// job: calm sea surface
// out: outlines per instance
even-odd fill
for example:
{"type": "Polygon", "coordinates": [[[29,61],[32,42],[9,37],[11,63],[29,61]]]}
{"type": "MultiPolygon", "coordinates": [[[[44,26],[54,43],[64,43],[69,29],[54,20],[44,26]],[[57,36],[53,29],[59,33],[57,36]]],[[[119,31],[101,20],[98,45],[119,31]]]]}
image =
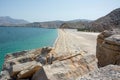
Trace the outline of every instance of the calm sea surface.
{"type": "Polygon", "coordinates": [[[31,28],[17,27],[19,28],[13,27],[0,27],[0,71],[4,60],[4,57],[6,54],[18,51],[33,49],[42,47],[47,46],[53,46],[54,43],[56,39],[58,34],[57,33],[57,29],[51,29],[35,28],[31,28]]]}

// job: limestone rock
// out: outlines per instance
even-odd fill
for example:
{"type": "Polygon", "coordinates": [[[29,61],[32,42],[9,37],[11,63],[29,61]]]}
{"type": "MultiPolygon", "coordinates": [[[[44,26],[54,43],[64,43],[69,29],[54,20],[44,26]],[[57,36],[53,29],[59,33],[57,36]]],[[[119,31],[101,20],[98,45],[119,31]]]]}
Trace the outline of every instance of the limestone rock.
{"type": "Polygon", "coordinates": [[[24,70],[20,72],[17,76],[19,77],[17,78],[24,78],[22,79],[27,78],[29,78],[33,76],[33,74],[41,68],[41,64],[34,64],[36,65],[31,65],[33,66],[29,67],[29,69],[24,70]]]}
{"type": "Polygon", "coordinates": [[[120,34],[118,35],[119,34],[115,34],[105,39],[105,43],[106,42],[112,45],[116,45],[120,46],[120,34]]]}
{"type": "Polygon", "coordinates": [[[4,70],[6,70],[10,72],[10,76],[11,80],[74,80],[78,77],[83,75],[93,70],[97,69],[97,65],[96,63],[97,61],[95,56],[93,55],[86,54],[86,56],[84,51],[78,52],[79,53],[64,54],[60,56],[53,56],[53,59],[51,64],[46,64],[46,60],[47,62],[48,61],[50,61],[49,58],[51,59],[52,52],[51,51],[52,48],[46,47],[45,48],[39,49],[28,51],[24,53],[24,52],[21,54],[12,54],[8,55],[6,60],[5,61],[4,70]],[[50,56],[47,59],[47,60],[46,59],[46,56],[50,56]],[[42,66],[41,64],[42,62],[42,66]],[[8,67],[9,65],[9,69],[8,67]]]}
{"type": "Polygon", "coordinates": [[[89,73],[85,75],[84,76],[77,79],[75,80],[120,80],[120,66],[114,65],[110,65],[106,66],[94,71],[92,71],[89,73]]]}
{"type": "Polygon", "coordinates": [[[101,67],[111,64],[115,64],[120,65],[120,30],[114,30],[112,31],[105,31],[100,34],[97,39],[97,46],[96,55],[98,59],[98,66],[101,67]]]}
{"type": "Polygon", "coordinates": [[[48,79],[45,72],[43,68],[40,69],[33,75],[32,80],[48,80],[48,79]]]}
{"type": "Polygon", "coordinates": [[[0,76],[0,80],[11,80],[11,78],[8,71],[1,71],[0,76]]]}
{"type": "Polygon", "coordinates": [[[17,73],[19,78],[29,77],[35,73],[35,72],[41,68],[41,64],[34,61],[25,63],[14,65],[13,66],[11,70],[10,75],[13,77],[17,77],[17,73]],[[24,75],[23,76],[23,74],[24,74],[24,75]]]}
{"type": "Polygon", "coordinates": [[[15,62],[11,62],[13,61],[9,62],[5,62],[3,65],[3,69],[1,70],[8,70],[8,72],[11,68],[11,66],[15,65],[15,62]]]}
{"type": "Polygon", "coordinates": [[[48,79],[53,80],[74,80],[78,77],[83,75],[95,69],[97,69],[96,59],[95,56],[91,55],[85,56],[77,55],[75,56],[74,56],[67,58],[64,59],[59,61],[55,61],[53,64],[49,65],[47,65],[43,66],[44,69],[48,78],[48,79]]]}

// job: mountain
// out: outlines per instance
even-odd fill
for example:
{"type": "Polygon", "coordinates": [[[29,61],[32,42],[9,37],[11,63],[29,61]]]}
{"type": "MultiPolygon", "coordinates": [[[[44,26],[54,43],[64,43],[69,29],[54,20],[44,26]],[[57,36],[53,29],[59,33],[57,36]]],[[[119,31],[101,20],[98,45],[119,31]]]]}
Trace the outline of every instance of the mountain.
{"type": "Polygon", "coordinates": [[[120,8],[119,8],[117,9],[116,9],[111,12],[105,16],[102,17],[98,19],[93,21],[84,19],[79,19],[67,21],[57,21],[59,20],[55,21],[39,22],[28,23],[27,21],[18,19],[13,19],[7,16],[8,17],[0,17],[0,26],[14,26],[18,27],[16,26],[20,27],[18,26],[27,27],[33,27],[48,28],[71,28],[80,30],[85,31],[83,30],[90,31],[101,32],[101,31],[114,29],[115,28],[120,28],[120,8]]]}
{"type": "Polygon", "coordinates": [[[115,28],[120,28],[120,8],[116,9],[111,12],[105,16],[102,17],[96,20],[92,21],[88,20],[84,20],[83,18],[83,20],[79,20],[78,18],[78,20],[74,20],[66,22],[59,27],[62,28],[73,28],[77,29],[81,31],[89,31],[100,32],[106,30],[111,30],[115,28]]]}
{"type": "Polygon", "coordinates": [[[81,19],[75,19],[77,20],[64,21],[60,21],[58,20],[54,21],[40,22],[36,22],[30,23],[25,25],[26,28],[26,26],[29,27],[35,27],[48,28],[60,28],[62,25],[67,23],[67,25],[68,23],[70,27],[67,28],[77,28],[80,26],[83,26],[87,23],[91,21],[89,20],[87,20],[83,19],[85,20],[81,19]],[[73,27],[73,26],[74,26],[75,27],[73,27]]]}
{"type": "Polygon", "coordinates": [[[22,19],[14,19],[8,16],[4,16],[6,17],[0,17],[0,26],[8,26],[23,27],[32,27],[47,28],[60,28],[61,25],[65,23],[69,23],[69,26],[72,26],[68,28],[73,28],[74,25],[74,28],[78,28],[79,26],[83,27],[86,23],[90,22],[90,20],[82,19],[78,19],[67,21],[62,21],[58,20],[54,21],[38,22],[29,23],[29,22],[22,19]]]}
{"type": "Polygon", "coordinates": [[[15,25],[25,24],[29,23],[29,22],[22,19],[14,19],[8,16],[4,16],[6,17],[0,17],[0,26],[14,26],[12,25],[16,26],[15,25]]]}
{"type": "Polygon", "coordinates": [[[89,26],[91,31],[97,31],[110,30],[116,28],[120,28],[120,8],[119,8],[117,9],[116,9],[111,12],[105,16],[102,17],[90,23],[89,26]]]}
{"type": "Polygon", "coordinates": [[[87,28],[85,27],[89,24],[90,20],[71,20],[73,21],[68,21],[63,23],[60,27],[61,28],[66,28],[77,29],[80,28],[78,29],[82,28],[80,29],[87,28]]]}
{"type": "Polygon", "coordinates": [[[83,19],[76,19],[67,21],[68,22],[91,22],[93,20],[83,19]]]}
{"type": "Polygon", "coordinates": [[[59,28],[60,25],[64,23],[64,21],[48,21],[46,22],[36,22],[30,23],[25,25],[25,27],[34,27],[47,28],[59,28]]]}

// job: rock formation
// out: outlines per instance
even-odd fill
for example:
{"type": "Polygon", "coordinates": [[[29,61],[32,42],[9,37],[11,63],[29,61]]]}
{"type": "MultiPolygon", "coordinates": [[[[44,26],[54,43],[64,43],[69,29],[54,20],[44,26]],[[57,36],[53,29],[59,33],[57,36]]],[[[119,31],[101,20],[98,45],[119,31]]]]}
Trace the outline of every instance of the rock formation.
{"type": "Polygon", "coordinates": [[[48,47],[46,47],[44,48],[36,49],[28,51],[24,51],[18,52],[11,54],[6,55],[5,60],[2,71],[1,70],[1,75],[0,80],[14,80],[19,79],[17,80],[24,79],[28,79],[28,80],[32,78],[32,77],[38,70],[42,69],[42,60],[40,61],[38,61],[38,57],[41,56],[43,57],[47,55],[52,48],[48,47]]]}
{"type": "Polygon", "coordinates": [[[97,65],[96,63],[97,61],[95,56],[93,55],[89,55],[85,56],[80,54],[87,54],[83,52],[74,54],[65,54],[61,56],[54,56],[53,59],[50,57],[52,48],[46,47],[45,48],[37,49],[28,51],[24,51],[11,54],[8,54],[6,57],[5,62],[3,66],[3,70],[2,70],[0,79],[5,80],[23,80],[21,79],[30,80],[63,80],[74,80],[78,77],[83,75],[93,70],[97,69],[97,65]],[[52,62],[48,62],[51,61],[52,59],[52,62]],[[47,60],[48,59],[50,60],[47,60]]]}
{"type": "Polygon", "coordinates": [[[24,78],[28,78],[32,76],[35,72],[39,70],[42,66],[40,63],[33,61],[29,62],[23,63],[22,64],[18,64],[14,65],[10,68],[13,68],[9,70],[12,70],[10,71],[10,75],[13,77],[18,77],[19,79],[24,78]]]}
{"type": "Polygon", "coordinates": [[[93,56],[89,56],[83,57],[80,55],[76,55],[78,56],[70,57],[65,59],[61,59],[61,61],[57,60],[52,64],[50,65],[43,66],[44,69],[48,78],[48,79],[53,80],[74,80],[78,77],[83,75],[93,70],[97,69],[96,60],[95,56],[91,55],[93,56]]]}
{"type": "Polygon", "coordinates": [[[85,75],[80,78],[76,79],[77,80],[120,80],[120,66],[116,65],[110,65],[106,66],[94,71],[92,71],[89,73],[85,75]]]}
{"type": "Polygon", "coordinates": [[[102,32],[99,36],[98,34],[97,43],[97,50],[96,55],[98,59],[98,66],[101,67],[111,64],[117,65],[115,64],[120,65],[120,30],[119,29],[115,29],[111,31],[106,31],[102,32]]]}

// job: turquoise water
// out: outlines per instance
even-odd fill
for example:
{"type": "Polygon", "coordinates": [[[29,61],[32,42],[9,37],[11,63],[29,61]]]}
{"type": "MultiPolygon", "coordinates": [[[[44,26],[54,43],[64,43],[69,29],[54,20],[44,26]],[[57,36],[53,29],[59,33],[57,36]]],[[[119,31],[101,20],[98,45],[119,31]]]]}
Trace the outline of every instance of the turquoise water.
{"type": "Polygon", "coordinates": [[[13,27],[0,27],[0,71],[4,60],[4,56],[8,53],[10,53],[18,51],[33,49],[42,47],[47,46],[52,46],[54,43],[56,39],[57,35],[57,31],[56,29],[52,29],[36,28],[31,28],[17,27],[19,28],[13,27]]]}

